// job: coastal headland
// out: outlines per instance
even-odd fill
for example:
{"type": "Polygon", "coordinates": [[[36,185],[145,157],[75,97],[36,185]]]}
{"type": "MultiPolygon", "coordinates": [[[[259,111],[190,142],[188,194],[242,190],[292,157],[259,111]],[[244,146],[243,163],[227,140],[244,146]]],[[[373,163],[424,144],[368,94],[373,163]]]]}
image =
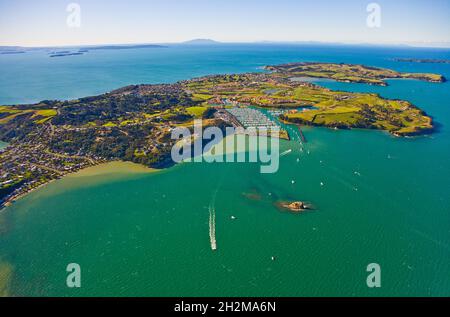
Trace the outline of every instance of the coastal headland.
{"type": "Polygon", "coordinates": [[[303,77],[324,78],[331,79],[342,82],[371,84],[374,85],[387,86],[386,79],[413,79],[431,82],[443,82],[446,80],[444,76],[436,74],[424,73],[403,73],[388,69],[355,64],[333,63],[325,63],[304,62],[300,63],[293,63],[271,66],[266,66],[265,69],[279,73],[283,76],[286,74],[295,75],[299,77],[303,77]]]}
{"type": "MultiPolygon", "coordinates": [[[[172,84],[144,85],[131,85],[101,95],[63,101],[57,100],[45,100],[35,104],[28,104],[0,106],[0,140],[8,142],[8,146],[0,151],[0,201],[2,206],[11,202],[32,190],[51,181],[86,168],[108,162],[121,161],[131,162],[158,169],[174,164],[169,154],[176,141],[171,139],[171,131],[179,126],[192,128],[194,119],[204,119],[204,127],[215,126],[223,129],[236,123],[234,113],[246,119],[247,113],[228,111],[226,116],[223,110],[236,108],[259,107],[278,110],[280,119],[287,123],[323,126],[335,128],[362,128],[382,130],[398,136],[418,135],[434,131],[432,119],[419,108],[406,101],[385,99],[375,94],[334,91],[306,81],[297,80],[301,77],[328,78],[343,81],[385,85],[384,78],[411,78],[433,82],[442,82],[446,79],[442,75],[405,73],[359,65],[320,63],[295,63],[267,67],[268,72],[227,75],[214,75],[182,81],[172,84]]],[[[261,119],[262,124],[269,124],[261,119]]]]}

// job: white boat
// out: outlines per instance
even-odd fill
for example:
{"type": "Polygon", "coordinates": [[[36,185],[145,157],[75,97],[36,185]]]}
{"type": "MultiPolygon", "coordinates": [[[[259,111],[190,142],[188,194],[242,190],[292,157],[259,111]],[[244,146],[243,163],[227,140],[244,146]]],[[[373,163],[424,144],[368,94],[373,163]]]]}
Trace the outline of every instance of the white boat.
{"type": "Polygon", "coordinates": [[[280,157],[287,155],[292,152],[292,149],[288,149],[290,150],[285,151],[280,154],[280,157]]]}

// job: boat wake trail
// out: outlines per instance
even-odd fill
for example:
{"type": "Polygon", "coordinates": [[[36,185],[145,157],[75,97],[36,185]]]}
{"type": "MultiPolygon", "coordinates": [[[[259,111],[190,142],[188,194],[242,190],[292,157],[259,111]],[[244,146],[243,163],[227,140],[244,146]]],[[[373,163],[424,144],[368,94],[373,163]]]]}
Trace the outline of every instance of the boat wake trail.
{"type": "Polygon", "coordinates": [[[209,233],[211,248],[214,252],[217,248],[216,235],[216,230],[215,225],[216,227],[215,220],[216,216],[215,203],[216,198],[218,190],[218,188],[214,193],[211,202],[209,206],[209,233]]]}
{"type": "Polygon", "coordinates": [[[215,208],[212,206],[210,206],[209,211],[209,232],[211,248],[213,251],[217,249],[216,237],[215,226],[215,208]]]}

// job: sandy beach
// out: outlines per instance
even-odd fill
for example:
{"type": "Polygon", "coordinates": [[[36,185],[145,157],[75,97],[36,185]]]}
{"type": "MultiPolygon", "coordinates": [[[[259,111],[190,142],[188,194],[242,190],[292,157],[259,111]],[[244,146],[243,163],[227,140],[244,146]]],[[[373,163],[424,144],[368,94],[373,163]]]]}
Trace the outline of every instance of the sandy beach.
{"type": "Polygon", "coordinates": [[[75,178],[84,177],[98,176],[102,175],[121,174],[132,174],[153,173],[159,171],[158,169],[149,168],[145,166],[138,164],[130,162],[117,161],[113,161],[86,168],[74,173],[67,175],[67,177],[75,178]]]}
{"type": "Polygon", "coordinates": [[[157,172],[162,170],[150,168],[145,166],[131,162],[117,161],[113,161],[111,162],[103,163],[85,168],[73,173],[70,173],[62,176],[61,178],[52,180],[44,184],[42,184],[26,192],[12,197],[6,201],[0,211],[9,206],[13,203],[27,196],[31,193],[36,192],[40,189],[44,188],[57,181],[60,182],[58,187],[55,187],[52,192],[62,191],[65,189],[92,185],[110,181],[118,180],[128,176],[135,176],[141,174],[143,175],[157,172]]]}

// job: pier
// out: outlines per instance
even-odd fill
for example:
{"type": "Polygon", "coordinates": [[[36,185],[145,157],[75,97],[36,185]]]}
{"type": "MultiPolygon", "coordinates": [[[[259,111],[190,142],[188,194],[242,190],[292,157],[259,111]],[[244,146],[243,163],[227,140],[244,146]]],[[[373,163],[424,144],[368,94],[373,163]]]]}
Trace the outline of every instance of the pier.
{"type": "Polygon", "coordinates": [[[307,141],[301,128],[298,126],[298,128],[300,139],[302,143],[307,143],[307,141]]]}

